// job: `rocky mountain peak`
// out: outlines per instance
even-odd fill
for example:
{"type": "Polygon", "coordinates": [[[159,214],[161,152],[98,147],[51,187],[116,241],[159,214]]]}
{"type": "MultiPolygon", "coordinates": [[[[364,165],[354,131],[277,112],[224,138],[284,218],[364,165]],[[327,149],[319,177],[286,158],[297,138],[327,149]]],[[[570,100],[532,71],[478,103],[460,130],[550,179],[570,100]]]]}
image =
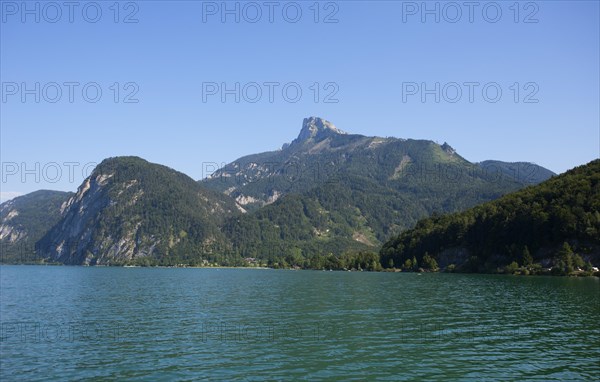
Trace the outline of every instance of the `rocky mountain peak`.
{"type": "Polygon", "coordinates": [[[313,139],[317,139],[323,137],[329,136],[333,134],[347,134],[347,133],[337,128],[330,122],[324,119],[317,117],[304,118],[302,128],[298,137],[294,142],[304,142],[313,139]]]}
{"type": "Polygon", "coordinates": [[[446,142],[445,142],[439,147],[443,148],[441,149],[447,153],[447,154],[452,155],[456,153],[456,150],[446,142]]]}

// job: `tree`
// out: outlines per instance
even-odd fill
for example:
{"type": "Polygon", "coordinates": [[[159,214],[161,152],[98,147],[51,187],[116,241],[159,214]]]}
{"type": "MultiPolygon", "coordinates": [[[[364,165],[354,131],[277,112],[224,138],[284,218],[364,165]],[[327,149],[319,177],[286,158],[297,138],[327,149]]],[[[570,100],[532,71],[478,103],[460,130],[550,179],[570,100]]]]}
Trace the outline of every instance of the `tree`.
{"type": "Polygon", "coordinates": [[[524,248],[522,254],[522,259],[523,265],[527,267],[532,265],[533,263],[533,259],[531,255],[527,246],[524,246],[524,248]]]}
{"type": "Polygon", "coordinates": [[[571,247],[568,242],[564,242],[562,247],[558,254],[558,267],[562,269],[564,273],[568,274],[574,272],[573,263],[573,251],[571,247]]]}
{"type": "Polygon", "coordinates": [[[505,272],[508,274],[514,274],[519,268],[519,264],[516,262],[514,261],[507,266],[506,265],[505,272]]]}
{"type": "Polygon", "coordinates": [[[439,269],[438,265],[436,260],[426,252],[424,256],[423,257],[423,266],[426,270],[427,269],[435,271],[439,269]]]}
{"type": "Polygon", "coordinates": [[[586,263],[585,262],[582,257],[578,254],[573,254],[572,257],[573,266],[576,268],[580,269],[584,268],[586,263]]]}

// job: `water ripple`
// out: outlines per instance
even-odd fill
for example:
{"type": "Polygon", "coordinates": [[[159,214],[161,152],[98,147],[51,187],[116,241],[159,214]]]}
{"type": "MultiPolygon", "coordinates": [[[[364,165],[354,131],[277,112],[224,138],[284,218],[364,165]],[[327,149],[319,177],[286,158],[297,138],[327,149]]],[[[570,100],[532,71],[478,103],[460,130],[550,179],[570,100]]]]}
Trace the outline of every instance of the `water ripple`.
{"type": "Polygon", "coordinates": [[[2,326],[0,346],[0,380],[94,380],[248,380],[419,380],[444,381],[453,380],[598,380],[600,376],[600,284],[597,279],[431,274],[405,274],[239,270],[46,267],[0,267],[0,314],[2,326]]]}

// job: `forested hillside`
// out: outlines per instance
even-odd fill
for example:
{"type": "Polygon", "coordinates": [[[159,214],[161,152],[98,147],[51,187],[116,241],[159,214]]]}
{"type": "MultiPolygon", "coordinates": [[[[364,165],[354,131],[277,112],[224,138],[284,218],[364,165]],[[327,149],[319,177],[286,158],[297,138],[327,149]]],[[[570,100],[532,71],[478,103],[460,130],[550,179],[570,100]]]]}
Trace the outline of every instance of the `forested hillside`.
{"type": "Polygon", "coordinates": [[[522,266],[529,272],[540,272],[542,268],[554,267],[556,273],[569,273],[578,268],[590,268],[589,262],[598,267],[600,260],[600,159],[586,165],[578,167],[538,185],[529,187],[460,213],[432,217],[419,221],[414,229],[409,230],[387,242],[381,250],[381,264],[386,267],[416,268],[420,266],[427,268],[457,266],[460,270],[477,272],[514,271],[522,266]]]}

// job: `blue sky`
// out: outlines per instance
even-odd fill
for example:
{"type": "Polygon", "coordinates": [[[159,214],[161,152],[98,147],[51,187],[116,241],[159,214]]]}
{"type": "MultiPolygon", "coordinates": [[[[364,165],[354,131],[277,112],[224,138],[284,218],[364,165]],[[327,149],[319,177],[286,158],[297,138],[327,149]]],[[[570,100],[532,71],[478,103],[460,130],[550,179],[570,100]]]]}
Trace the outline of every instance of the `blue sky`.
{"type": "Polygon", "coordinates": [[[40,189],[75,190],[96,163],[110,156],[134,155],[175,168],[198,180],[204,176],[205,163],[225,163],[247,154],[277,149],[297,136],[304,117],[315,115],[328,119],[338,127],[352,133],[446,141],[468,160],[532,161],[559,173],[599,157],[600,145],[599,51],[600,13],[598,1],[548,1],[526,2],[477,2],[472,10],[458,2],[423,2],[377,1],[300,2],[228,2],[225,9],[222,2],[182,1],[119,2],[118,13],[113,1],[75,2],[71,10],[59,2],[17,2],[1,1],[0,13],[1,136],[2,199],[40,189]],[[234,90],[239,83],[239,101],[222,89],[234,90]]]}

